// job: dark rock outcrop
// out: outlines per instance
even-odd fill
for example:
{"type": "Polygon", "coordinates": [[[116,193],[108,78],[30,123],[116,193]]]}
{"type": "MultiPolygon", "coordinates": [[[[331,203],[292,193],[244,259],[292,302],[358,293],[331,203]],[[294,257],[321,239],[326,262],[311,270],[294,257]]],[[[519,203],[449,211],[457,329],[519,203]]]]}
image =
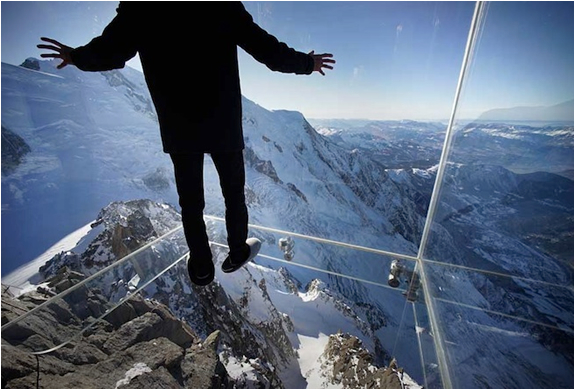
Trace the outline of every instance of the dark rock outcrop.
{"type": "Polygon", "coordinates": [[[144,176],[142,180],[145,185],[150,189],[159,192],[170,189],[170,181],[169,176],[170,178],[171,173],[167,172],[167,170],[163,168],[157,168],[155,171],[151,172],[144,176]]]}
{"type": "Polygon", "coordinates": [[[246,165],[267,176],[271,178],[275,183],[279,184],[283,184],[283,181],[279,178],[275,169],[272,162],[268,160],[263,160],[258,157],[251,147],[246,147],[244,150],[244,154],[246,165]]]}
{"type": "Polygon", "coordinates": [[[13,173],[15,170],[22,162],[23,157],[27,154],[31,152],[30,146],[25,142],[23,138],[19,136],[12,131],[3,126],[2,125],[1,130],[2,141],[1,144],[1,169],[2,175],[7,175],[13,173]]]}
{"type": "MultiPolygon", "coordinates": [[[[217,353],[220,339],[219,332],[215,332],[202,341],[188,325],[178,320],[164,305],[135,296],[117,308],[116,321],[109,322],[106,317],[79,337],[73,338],[81,329],[80,320],[67,304],[51,305],[25,320],[5,329],[2,334],[2,388],[8,388],[132,388],[230,388],[236,385],[229,376],[217,353]],[[71,339],[69,343],[47,354],[35,355],[31,353],[71,339]],[[66,334],[61,334],[63,321],[68,324],[66,334]],[[127,319],[124,323],[116,323],[119,318],[127,319]],[[44,320],[40,325],[34,318],[44,320]],[[10,337],[17,333],[20,337],[10,337]]],[[[16,317],[15,308],[29,308],[19,299],[3,294],[2,299],[2,312],[3,324],[16,317]]]]}
{"type": "Polygon", "coordinates": [[[29,69],[39,71],[40,69],[40,64],[38,59],[32,58],[28,58],[19,66],[29,69]]]}

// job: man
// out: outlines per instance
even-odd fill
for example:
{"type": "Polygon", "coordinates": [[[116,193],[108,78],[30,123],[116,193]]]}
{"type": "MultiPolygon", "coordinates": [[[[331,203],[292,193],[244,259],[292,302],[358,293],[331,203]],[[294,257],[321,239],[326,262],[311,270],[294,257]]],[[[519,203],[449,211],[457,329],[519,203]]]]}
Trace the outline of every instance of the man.
{"type": "Polygon", "coordinates": [[[259,27],[240,2],[120,2],[115,18],[107,25],[102,34],[84,46],[72,48],[50,38],[40,38],[49,44],[39,44],[38,48],[55,51],[40,57],[61,59],[58,69],[72,64],[85,71],[101,71],[123,68],[126,62],[139,53],[144,74],[158,117],[164,152],[169,153],[173,162],[185,236],[189,247],[188,270],[192,282],[198,285],[207,285],[213,280],[215,271],[203,216],[204,205],[203,168],[204,153],[210,154],[218,173],[225,202],[229,253],[222,266],[223,272],[233,272],[255,257],[261,246],[259,240],[248,237],[248,216],[244,193],[245,175],[243,155],[244,143],[243,139],[241,97],[237,55],[237,45],[272,70],[286,73],[309,74],[315,71],[325,75],[323,69],[332,69],[332,54],[306,54],[292,49],[259,27]]]}

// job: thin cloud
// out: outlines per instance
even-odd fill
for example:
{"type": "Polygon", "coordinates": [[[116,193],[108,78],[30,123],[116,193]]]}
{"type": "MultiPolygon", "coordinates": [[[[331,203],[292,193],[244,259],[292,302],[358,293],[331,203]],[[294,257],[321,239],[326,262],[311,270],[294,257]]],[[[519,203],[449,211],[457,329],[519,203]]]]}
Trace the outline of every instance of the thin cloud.
{"type": "Polygon", "coordinates": [[[440,24],[440,22],[439,18],[435,17],[433,23],[434,28],[438,28],[440,24]]]}
{"type": "Polygon", "coordinates": [[[396,38],[394,46],[393,53],[395,54],[397,50],[397,46],[399,38],[400,35],[403,29],[403,25],[402,24],[398,24],[396,27],[396,38]]]}

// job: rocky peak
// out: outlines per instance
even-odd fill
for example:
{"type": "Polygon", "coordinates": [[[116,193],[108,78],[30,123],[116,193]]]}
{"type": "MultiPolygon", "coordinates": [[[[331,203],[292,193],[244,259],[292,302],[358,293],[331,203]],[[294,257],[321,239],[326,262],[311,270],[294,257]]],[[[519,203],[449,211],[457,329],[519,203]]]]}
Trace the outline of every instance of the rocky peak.
{"type": "Polygon", "coordinates": [[[397,367],[395,360],[392,360],[388,367],[378,367],[374,365],[374,358],[364,347],[361,341],[357,337],[347,334],[339,333],[334,335],[330,335],[329,340],[321,357],[322,365],[327,384],[335,385],[339,385],[345,388],[384,388],[391,389],[414,388],[421,388],[412,381],[403,371],[403,369],[397,367]]]}
{"type": "Polygon", "coordinates": [[[27,154],[31,152],[31,148],[22,138],[2,125],[1,130],[2,141],[1,146],[1,166],[2,176],[7,175],[12,173],[22,162],[23,157],[27,154]]]}
{"type": "Polygon", "coordinates": [[[306,293],[309,297],[310,299],[314,299],[318,297],[323,293],[325,296],[329,296],[329,290],[327,289],[327,285],[322,280],[318,279],[313,279],[306,287],[306,293]]]}
{"type": "Polygon", "coordinates": [[[20,66],[25,68],[34,70],[39,71],[40,69],[40,64],[38,59],[30,57],[31,58],[27,58],[20,66]]]}
{"type": "Polygon", "coordinates": [[[71,251],[59,253],[39,269],[44,278],[49,278],[54,276],[60,268],[66,266],[75,271],[87,274],[91,274],[119,259],[131,253],[142,246],[175,228],[181,224],[181,216],[172,206],[161,204],[146,199],[123,202],[112,202],[101,210],[96,221],[92,224],[92,228],[100,227],[102,230],[81,254],[71,251]]]}
{"type": "MultiPolygon", "coordinates": [[[[257,324],[253,324],[246,319],[246,310],[231,299],[220,284],[216,282],[201,288],[193,286],[198,305],[194,317],[201,318],[202,326],[205,332],[216,329],[221,331],[221,340],[223,356],[227,366],[234,362],[243,368],[238,371],[245,371],[244,365],[252,375],[256,375],[258,382],[267,383],[267,387],[284,387],[275,368],[284,360],[294,356],[294,352],[290,344],[289,348],[283,348],[287,337],[284,332],[281,325],[274,322],[257,324]],[[238,359],[237,355],[243,357],[238,359]]],[[[242,373],[235,376],[248,387],[251,382],[242,373]]]]}
{"type": "Polygon", "coordinates": [[[148,199],[140,199],[124,202],[112,202],[101,210],[95,224],[104,223],[107,228],[120,224],[125,227],[129,227],[131,221],[136,222],[142,219],[147,219],[159,235],[164,234],[177,226],[181,223],[181,217],[177,210],[170,205],[157,203],[148,199]]]}
{"type": "Polygon", "coordinates": [[[67,266],[63,266],[65,267],[60,268],[57,273],[46,281],[48,289],[41,286],[40,291],[44,292],[48,295],[54,295],[62,292],[66,290],[79,282],[85,278],[84,274],[70,270],[67,266]]]}

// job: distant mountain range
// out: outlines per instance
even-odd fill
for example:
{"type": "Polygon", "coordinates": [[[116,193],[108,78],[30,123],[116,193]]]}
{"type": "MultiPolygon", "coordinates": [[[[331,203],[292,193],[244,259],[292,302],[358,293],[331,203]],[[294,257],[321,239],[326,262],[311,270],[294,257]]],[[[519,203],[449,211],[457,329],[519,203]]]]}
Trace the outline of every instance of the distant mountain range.
{"type": "Polygon", "coordinates": [[[569,124],[573,124],[574,118],[574,110],[575,102],[573,99],[568,101],[551,106],[523,106],[508,108],[492,109],[480,115],[477,121],[519,122],[538,122],[557,123],[564,122],[569,124]]]}

